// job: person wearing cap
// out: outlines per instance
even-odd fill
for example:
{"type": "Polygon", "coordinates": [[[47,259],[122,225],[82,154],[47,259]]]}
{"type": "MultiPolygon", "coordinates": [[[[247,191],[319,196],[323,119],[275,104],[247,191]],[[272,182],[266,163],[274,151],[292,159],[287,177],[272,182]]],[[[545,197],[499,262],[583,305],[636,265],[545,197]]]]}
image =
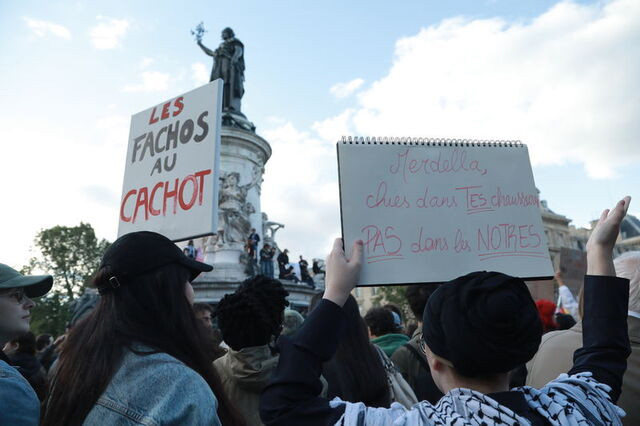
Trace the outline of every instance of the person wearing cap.
{"type": "Polygon", "coordinates": [[[281,338],[279,342],[280,360],[272,381],[262,394],[261,417],[265,425],[412,425],[620,425],[624,412],[616,406],[630,349],[626,323],[629,280],[616,277],[612,259],[612,252],[630,201],[627,196],[610,212],[605,209],[586,244],[588,265],[584,285],[583,347],[575,351],[572,369],[539,389],[528,387],[509,389],[509,370],[533,357],[541,340],[542,326],[534,303],[523,280],[496,272],[474,272],[444,284],[431,296],[424,311],[421,344],[436,384],[445,395],[436,405],[423,401],[408,409],[394,403],[389,409],[336,400],[329,401],[318,397],[320,367],[336,350],[344,315],[341,308],[357,282],[362,262],[363,242],[355,242],[349,259],[345,256],[341,240],[337,239],[329,256],[325,294],[293,339],[281,338]]]}
{"type": "MultiPolygon", "coordinates": [[[[1,348],[9,341],[21,334],[29,331],[30,311],[35,305],[32,299],[46,294],[52,287],[53,279],[50,275],[36,276],[26,276],[21,274],[5,264],[0,264],[0,348],[1,348]]],[[[7,356],[0,350],[0,425],[37,425],[40,417],[40,403],[35,392],[24,377],[12,366],[7,356]]]]}
{"type": "Polygon", "coordinates": [[[126,425],[143,424],[188,425],[243,424],[243,418],[223,392],[220,380],[202,343],[207,338],[193,311],[194,294],[191,282],[201,271],[211,271],[211,266],[189,258],[172,241],[157,233],[144,231],[126,234],[117,239],[106,251],[93,281],[101,296],[95,309],[71,329],[59,357],[59,362],[50,393],[44,404],[42,425],[113,424],[126,425]]]}

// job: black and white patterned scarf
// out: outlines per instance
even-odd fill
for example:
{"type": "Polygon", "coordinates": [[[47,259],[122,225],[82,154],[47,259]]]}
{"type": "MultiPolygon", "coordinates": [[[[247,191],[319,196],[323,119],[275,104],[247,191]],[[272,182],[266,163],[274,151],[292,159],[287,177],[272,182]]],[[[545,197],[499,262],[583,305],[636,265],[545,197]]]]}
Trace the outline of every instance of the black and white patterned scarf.
{"type": "MultiPolygon", "coordinates": [[[[432,425],[437,426],[530,425],[530,421],[485,395],[469,389],[457,388],[447,393],[435,406],[425,402],[420,402],[408,410],[399,404],[394,403],[389,409],[368,407],[361,403],[349,403],[336,398],[330,403],[333,408],[345,404],[345,412],[335,426],[411,426],[432,425]]],[[[590,373],[581,373],[570,376],[563,374],[540,390],[529,387],[516,388],[512,390],[522,392],[529,406],[547,419],[553,425],[564,426],[609,425],[622,426],[621,417],[625,414],[623,410],[612,403],[609,396],[609,387],[592,379],[590,373]]]]}

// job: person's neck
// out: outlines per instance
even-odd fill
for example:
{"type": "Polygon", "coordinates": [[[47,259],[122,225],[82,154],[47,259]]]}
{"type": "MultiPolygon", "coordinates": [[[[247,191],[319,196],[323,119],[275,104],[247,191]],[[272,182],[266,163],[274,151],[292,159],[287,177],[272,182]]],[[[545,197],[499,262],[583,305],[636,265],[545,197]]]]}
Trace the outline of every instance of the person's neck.
{"type": "Polygon", "coordinates": [[[509,391],[509,377],[507,373],[499,376],[492,380],[483,380],[451,375],[445,384],[445,388],[442,392],[446,393],[455,388],[464,388],[473,390],[485,394],[509,391]]]}

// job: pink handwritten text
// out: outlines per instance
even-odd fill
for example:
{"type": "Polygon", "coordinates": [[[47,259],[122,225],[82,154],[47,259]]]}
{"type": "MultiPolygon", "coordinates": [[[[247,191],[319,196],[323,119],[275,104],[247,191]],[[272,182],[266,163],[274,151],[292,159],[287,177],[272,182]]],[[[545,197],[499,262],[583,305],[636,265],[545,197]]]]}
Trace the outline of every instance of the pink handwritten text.
{"type": "Polygon", "coordinates": [[[467,172],[474,172],[480,175],[486,175],[487,169],[482,167],[478,160],[467,160],[467,151],[456,148],[452,150],[450,154],[445,154],[444,159],[442,151],[438,152],[438,156],[434,158],[425,157],[419,158],[410,158],[409,154],[417,151],[408,148],[397,154],[397,162],[393,164],[389,167],[389,173],[394,174],[402,173],[404,183],[408,183],[407,174],[424,174],[422,175],[467,172]]]}
{"type": "Polygon", "coordinates": [[[364,250],[367,263],[373,263],[382,261],[402,259],[403,257],[401,252],[402,246],[402,241],[395,233],[394,226],[386,226],[383,233],[381,229],[375,225],[367,225],[361,229],[361,233],[364,234],[364,250]]]}
{"type": "Polygon", "coordinates": [[[448,251],[449,249],[447,239],[443,237],[439,237],[423,236],[423,227],[420,227],[418,232],[417,241],[411,244],[411,250],[413,253],[417,253],[433,251],[448,251]]]}
{"type": "Polygon", "coordinates": [[[382,181],[378,185],[376,194],[375,196],[371,194],[366,197],[366,203],[367,207],[372,208],[376,208],[382,206],[389,208],[409,208],[410,205],[405,195],[400,196],[400,195],[391,196],[387,197],[387,186],[386,182],[382,181]]]}

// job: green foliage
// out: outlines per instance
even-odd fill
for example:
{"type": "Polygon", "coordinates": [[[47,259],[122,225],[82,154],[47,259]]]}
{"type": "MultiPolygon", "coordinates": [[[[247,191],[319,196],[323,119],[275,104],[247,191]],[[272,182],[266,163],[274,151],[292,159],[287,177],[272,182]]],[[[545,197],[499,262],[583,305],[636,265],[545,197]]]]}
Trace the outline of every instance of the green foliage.
{"type": "Polygon", "coordinates": [[[21,273],[26,274],[36,274],[45,273],[54,276],[54,286],[48,294],[36,300],[36,306],[32,311],[31,329],[36,334],[43,333],[62,334],[70,316],[69,306],[84,290],[98,268],[102,255],[110,243],[103,239],[98,241],[91,224],[81,223],[76,227],[57,226],[39,231],[34,242],[42,256],[30,259],[28,264],[23,267],[21,273]]]}
{"type": "Polygon", "coordinates": [[[402,312],[406,322],[414,318],[405,297],[407,286],[382,286],[377,288],[377,293],[373,298],[374,304],[382,306],[388,303],[394,304],[400,308],[402,312]]]}
{"type": "Polygon", "coordinates": [[[58,226],[40,231],[36,236],[35,243],[42,255],[42,259],[36,260],[32,259],[30,263],[37,265],[39,269],[54,276],[54,287],[63,292],[68,299],[72,300],[82,292],[83,287],[87,285],[98,268],[103,253],[110,244],[105,240],[97,240],[91,224],[82,223],[74,227],[58,226]]]}
{"type": "Polygon", "coordinates": [[[69,300],[61,292],[53,290],[46,295],[34,301],[36,305],[32,310],[31,330],[36,336],[40,334],[47,333],[58,336],[64,333],[66,325],[70,317],[69,304],[69,300]]]}

